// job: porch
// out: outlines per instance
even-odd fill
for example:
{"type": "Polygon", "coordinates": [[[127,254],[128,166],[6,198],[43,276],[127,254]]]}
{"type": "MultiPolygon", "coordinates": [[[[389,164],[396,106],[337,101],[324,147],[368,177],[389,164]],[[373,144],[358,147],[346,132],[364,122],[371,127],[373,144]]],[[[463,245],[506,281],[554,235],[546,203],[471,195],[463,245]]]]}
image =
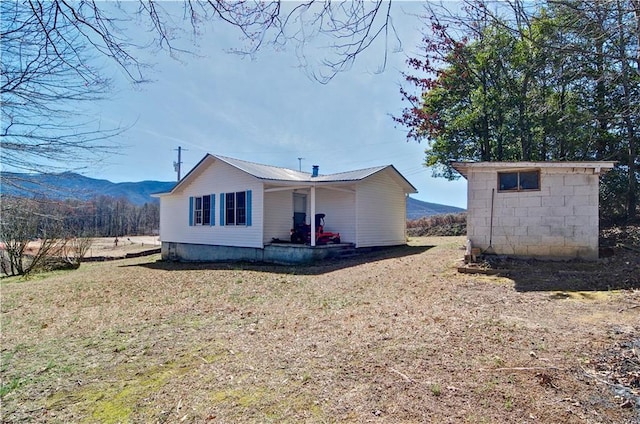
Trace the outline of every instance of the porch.
{"type": "Polygon", "coordinates": [[[214,245],[208,245],[173,242],[162,242],[161,252],[163,260],[183,262],[221,262],[234,261],[263,262],[287,265],[306,264],[327,259],[353,256],[356,250],[354,243],[341,243],[312,246],[303,244],[297,244],[282,242],[274,242],[266,244],[263,248],[241,247],[214,245]]]}
{"type": "Polygon", "coordinates": [[[354,243],[341,243],[312,246],[305,244],[282,243],[274,242],[264,246],[263,261],[280,264],[298,264],[309,263],[332,258],[337,258],[353,256],[356,250],[354,243]]]}

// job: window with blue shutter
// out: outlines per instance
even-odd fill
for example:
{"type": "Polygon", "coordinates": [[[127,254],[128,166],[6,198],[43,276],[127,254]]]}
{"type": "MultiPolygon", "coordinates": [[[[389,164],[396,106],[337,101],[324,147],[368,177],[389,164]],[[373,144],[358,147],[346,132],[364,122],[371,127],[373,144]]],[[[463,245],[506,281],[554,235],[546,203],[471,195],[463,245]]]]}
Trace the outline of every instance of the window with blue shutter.
{"type": "Polygon", "coordinates": [[[215,226],[215,194],[211,194],[210,197],[210,226],[215,226]]]}
{"type": "Polygon", "coordinates": [[[235,195],[235,206],[236,204],[235,213],[235,221],[236,225],[246,225],[246,192],[236,192],[235,195]]]}
{"type": "Polygon", "coordinates": [[[235,193],[225,193],[225,225],[236,225],[236,198],[235,193]]]}
{"type": "Polygon", "coordinates": [[[215,225],[215,195],[207,195],[203,196],[193,196],[189,198],[189,226],[211,226],[215,225]]]}
{"type": "Polygon", "coordinates": [[[246,223],[247,227],[252,225],[252,191],[247,189],[246,194],[246,223]]]}
{"type": "Polygon", "coordinates": [[[193,221],[194,225],[202,225],[203,221],[203,198],[201,197],[194,197],[194,216],[193,221]]]}
{"type": "Polygon", "coordinates": [[[220,204],[219,208],[220,214],[220,225],[252,226],[252,191],[250,190],[245,191],[228,193],[220,193],[220,204]]]}
{"type": "Polygon", "coordinates": [[[220,226],[224,226],[225,224],[225,193],[220,193],[220,226]]]}

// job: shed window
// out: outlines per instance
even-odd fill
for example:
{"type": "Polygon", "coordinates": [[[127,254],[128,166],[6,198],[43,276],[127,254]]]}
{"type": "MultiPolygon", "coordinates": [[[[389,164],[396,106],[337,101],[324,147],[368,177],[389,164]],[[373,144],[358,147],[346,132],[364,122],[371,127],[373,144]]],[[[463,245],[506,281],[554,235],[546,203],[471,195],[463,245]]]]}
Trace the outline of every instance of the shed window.
{"type": "Polygon", "coordinates": [[[527,191],[540,190],[540,170],[535,170],[533,171],[501,172],[498,173],[498,191],[527,191]]]}

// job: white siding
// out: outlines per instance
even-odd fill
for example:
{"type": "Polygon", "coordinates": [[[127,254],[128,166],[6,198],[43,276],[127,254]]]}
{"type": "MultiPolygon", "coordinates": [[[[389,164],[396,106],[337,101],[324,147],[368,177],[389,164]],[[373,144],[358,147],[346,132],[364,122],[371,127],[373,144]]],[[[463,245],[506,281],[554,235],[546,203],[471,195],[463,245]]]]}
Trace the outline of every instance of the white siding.
{"type": "Polygon", "coordinates": [[[356,243],[356,229],[355,193],[335,190],[324,188],[316,188],[316,213],[325,213],[325,231],[336,232],[340,233],[341,242],[348,243],[356,243]]]}
{"type": "MultiPolygon", "coordinates": [[[[288,240],[293,222],[293,191],[284,189],[264,193],[264,185],[259,179],[220,160],[208,158],[196,168],[187,180],[180,184],[176,192],[161,197],[160,237],[163,242],[173,243],[262,248],[274,238],[288,240]],[[220,226],[221,194],[252,190],[252,226],[220,226]],[[215,204],[212,212],[215,226],[189,226],[189,198],[215,194],[215,204]]],[[[339,183],[331,187],[316,186],[315,213],[325,213],[325,230],[340,233],[341,242],[353,243],[358,247],[397,245],[406,243],[406,208],[405,185],[399,180],[395,171],[390,168],[378,172],[356,183],[339,183]]],[[[307,195],[307,223],[311,222],[311,188],[296,188],[307,195]]]]}
{"type": "MultiPolygon", "coordinates": [[[[342,241],[346,243],[350,242],[355,243],[355,193],[321,187],[316,187],[316,213],[325,213],[325,230],[340,233],[342,241]]],[[[277,191],[265,194],[265,223],[264,242],[270,242],[275,237],[288,240],[293,223],[293,204],[292,191],[277,191]]],[[[311,195],[309,189],[297,190],[307,195],[306,223],[311,224],[311,195]]],[[[356,190],[352,185],[348,190],[356,190]]]]}
{"type": "Polygon", "coordinates": [[[356,207],[358,218],[356,247],[363,247],[393,245],[406,244],[406,197],[402,188],[384,171],[373,175],[358,184],[356,207]]]}
{"type": "Polygon", "coordinates": [[[563,168],[541,168],[540,190],[521,192],[497,192],[497,169],[474,170],[468,174],[468,209],[467,234],[474,247],[485,249],[491,244],[496,253],[529,256],[598,258],[598,194],[599,176],[589,169],[563,168]],[[494,189],[493,220],[493,235],[491,238],[491,195],[494,189]]]}
{"type": "Polygon", "coordinates": [[[187,200],[187,212],[185,213],[182,211],[184,203],[182,197],[170,196],[163,196],[160,200],[160,241],[164,242],[171,241],[176,241],[180,239],[179,235],[182,229],[182,223],[187,227],[189,223],[188,212],[188,197],[187,200]],[[181,214],[180,214],[175,211],[181,211],[181,214]],[[184,222],[180,222],[180,220],[184,220],[184,222]]]}
{"type": "Polygon", "coordinates": [[[253,177],[221,161],[217,161],[204,170],[189,184],[182,188],[181,192],[161,197],[161,232],[160,237],[163,242],[173,242],[245,247],[263,247],[263,237],[262,233],[263,221],[263,194],[262,183],[253,177]],[[252,189],[252,226],[220,226],[220,193],[240,192],[252,189]],[[215,226],[189,226],[189,196],[201,196],[215,193],[215,208],[212,212],[215,220],[215,226]]]}
{"type": "Polygon", "coordinates": [[[284,191],[278,191],[265,193],[264,202],[265,206],[264,231],[264,243],[270,243],[274,237],[287,241],[290,239],[290,231],[293,225],[293,204],[292,191],[288,190],[284,191]]]}

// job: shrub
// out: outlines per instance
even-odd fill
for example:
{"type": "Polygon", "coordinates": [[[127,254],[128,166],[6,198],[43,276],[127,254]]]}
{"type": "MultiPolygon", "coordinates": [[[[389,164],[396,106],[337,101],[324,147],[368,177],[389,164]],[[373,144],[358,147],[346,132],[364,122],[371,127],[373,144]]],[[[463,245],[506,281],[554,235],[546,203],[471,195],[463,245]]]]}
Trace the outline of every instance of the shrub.
{"type": "Polygon", "coordinates": [[[435,215],[407,221],[407,234],[410,236],[453,236],[466,235],[466,213],[458,213],[456,214],[451,214],[435,215]]]}

